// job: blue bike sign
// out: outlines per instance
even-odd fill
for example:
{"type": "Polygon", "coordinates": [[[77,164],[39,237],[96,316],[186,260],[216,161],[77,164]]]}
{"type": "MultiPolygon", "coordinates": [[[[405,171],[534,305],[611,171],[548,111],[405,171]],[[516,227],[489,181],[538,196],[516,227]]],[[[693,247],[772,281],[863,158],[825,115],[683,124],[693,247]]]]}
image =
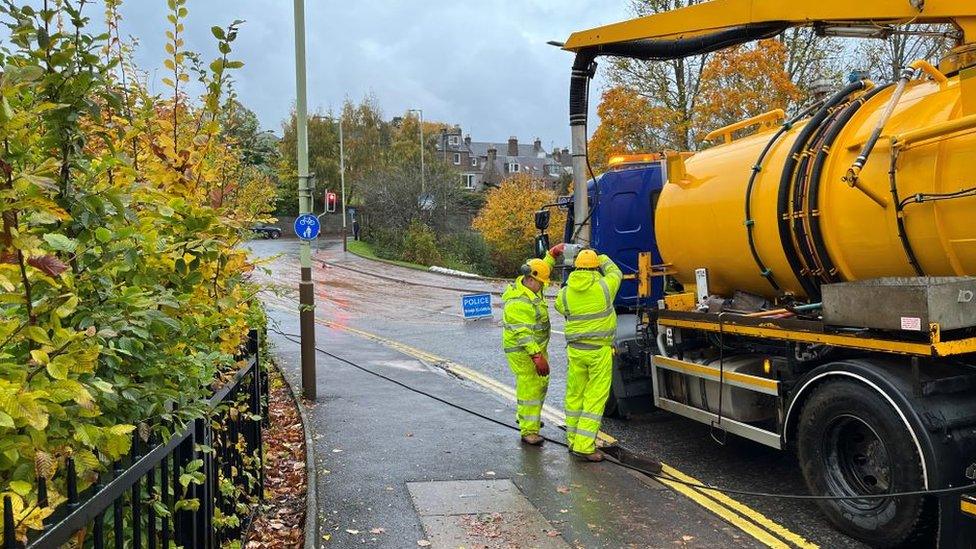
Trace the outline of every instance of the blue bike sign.
{"type": "Polygon", "coordinates": [[[295,232],[299,239],[306,240],[312,240],[316,239],[320,232],[321,226],[319,219],[313,214],[304,214],[296,218],[294,225],[295,232]]]}

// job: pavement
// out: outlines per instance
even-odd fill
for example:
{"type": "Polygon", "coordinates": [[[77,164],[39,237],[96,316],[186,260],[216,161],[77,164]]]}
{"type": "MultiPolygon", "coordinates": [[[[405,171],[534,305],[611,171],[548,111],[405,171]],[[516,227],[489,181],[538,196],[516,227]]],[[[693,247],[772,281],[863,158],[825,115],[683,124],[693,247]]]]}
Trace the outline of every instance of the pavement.
{"type": "MultiPolygon", "coordinates": [[[[509,398],[513,379],[498,348],[501,335],[499,299],[494,304],[496,313],[493,319],[465,323],[460,316],[460,296],[468,291],[497,291],[503,284],[491,281],[467,280],[380,263],[342,252],[340,241],[319,242],[313,274],[316,284],[316,321],[323,326],[390,349],[438,368],[501,399],[509,398]]],[[[664,462],[677,476],[741,490],[802,494],[806,491],[793,455],[731,436],[721,445],[713,441],[708,427],[672,414],[658,412],[625,420],[606,419],[602,429],[631,450],[664,462]]],[[[813,503],[744,496],[729,497],[673,485],[673,492],[758,542],[770,547],[817,547],[861,548],[865,546],[833,529],[813,503]]],[[[255,241],[249,244],[255,256],[264,258],[266,271],[254,276],[270,288],[261,295],[272,311],[297,311],[297,241],[284,239],[275,241],[255,241]]],[[[563,325],[559,315],[552,315],[554,335],[549,357],[553,368],[548,402],[555,408],[546,421],[557,425],[565,383],[565,351],[561,344],[563,325]]]]}
{"type": "MultiPolygon", "coordinates": [[[[322,546],[408,547],[429,544],[433,547],[759,547],[757,542],[694,503],[649,478],[608,463],[594,464],[575,462],[565,448],[548,442],[542,448],[522,446],[516,431],[478,417],[365,372],[339,360],[319,354],[317,376],[318,401],[307,406],[317,471],[318,537],[322,546]]],[[[346,331],[319,325],[316,335],[318,345],[363,367],[508,424],[514,424],[514,403],[455,377],[442,368],[346,331]]],[[[273,331],[268,334],[278,362],[290,383],[300,384],[299,349],[294,340],[273,331]]],[[[298,334],[297,316],[281,309],[271,309],[272,325],[285,334],[298,334]]],[[[561,437],[561,430],[546,426],[549,436],[561,437]]]]}

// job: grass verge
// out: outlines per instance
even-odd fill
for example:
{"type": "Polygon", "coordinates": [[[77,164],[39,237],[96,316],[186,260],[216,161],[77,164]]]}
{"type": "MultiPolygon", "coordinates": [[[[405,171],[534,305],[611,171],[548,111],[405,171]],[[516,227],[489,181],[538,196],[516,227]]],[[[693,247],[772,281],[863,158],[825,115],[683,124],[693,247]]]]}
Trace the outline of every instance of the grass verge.
{"type": "Polygon", "coordinates": [[[377,256],[370,244],[364,241],[347,240],[347,251],[363,258],[382,262],[421,271],[429,271],[429,267],[417,264],[402,261],[386,259],[377,256]]]}

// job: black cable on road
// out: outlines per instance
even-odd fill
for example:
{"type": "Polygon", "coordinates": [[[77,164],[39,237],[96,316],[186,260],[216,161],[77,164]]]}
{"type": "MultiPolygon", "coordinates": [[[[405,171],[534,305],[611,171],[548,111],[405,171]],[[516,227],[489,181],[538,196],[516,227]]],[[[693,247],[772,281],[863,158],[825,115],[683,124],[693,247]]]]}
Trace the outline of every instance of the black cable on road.
{"type": "MultiPolygon", "coordinates": [[[[976,490],[976,483],[966,486],[871,495],[845,496],[812,495],[806,494],[788,494],[748,491],[685,481],[657,472],[633,465],[607,455],[606,461],[626,469],[640,473],[657,480],[681,485],[695,489],[718,492],[727,494],[754,497],[766,499],[776,499],[825,501],[830,500],[867,500],[960,494],[976,490]]],[[[518,427],[439,397],[427,392],[355,363],[347,359],[316,346],[316,351],[354,368],[456,409],[509,429],[519,431],[518,427]]],[[[273,328],[267,329],[287,339],[293,343],[300,344],[300,335],[289,334],[273,328]]],[[[569,448],[565,442],[542,435],[545,440],[562,447],[569,448]]]]}

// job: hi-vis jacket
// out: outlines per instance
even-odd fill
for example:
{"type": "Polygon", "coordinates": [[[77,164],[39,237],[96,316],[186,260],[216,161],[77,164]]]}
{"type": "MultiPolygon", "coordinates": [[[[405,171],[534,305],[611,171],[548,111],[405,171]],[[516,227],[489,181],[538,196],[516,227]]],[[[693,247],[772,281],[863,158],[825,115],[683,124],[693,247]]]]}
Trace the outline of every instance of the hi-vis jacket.
{"type": "Polygon", "coordinates": [[[613,344],[616,333],[617,321],[613,303],[622,281],[622,273],[607,255],[600,255],[600,271],[590,270],[577,270],[571,273],[566,284],[559,292],[555,301],[555,308],[566,318],[565,335],[568,347],[586,350],[592,350],[613,344]]]}
{"type": "Polygon", "coordinates": [[[524,286],[521,275],[511,284],[507,288],[502,297],[504,302],[503,325],[503,346],[506,353],[516,353],[523,352],[530,356],[546,352],[550,336],[550,323],[548,309],[542,292],[536,293],[524,286]]]}

